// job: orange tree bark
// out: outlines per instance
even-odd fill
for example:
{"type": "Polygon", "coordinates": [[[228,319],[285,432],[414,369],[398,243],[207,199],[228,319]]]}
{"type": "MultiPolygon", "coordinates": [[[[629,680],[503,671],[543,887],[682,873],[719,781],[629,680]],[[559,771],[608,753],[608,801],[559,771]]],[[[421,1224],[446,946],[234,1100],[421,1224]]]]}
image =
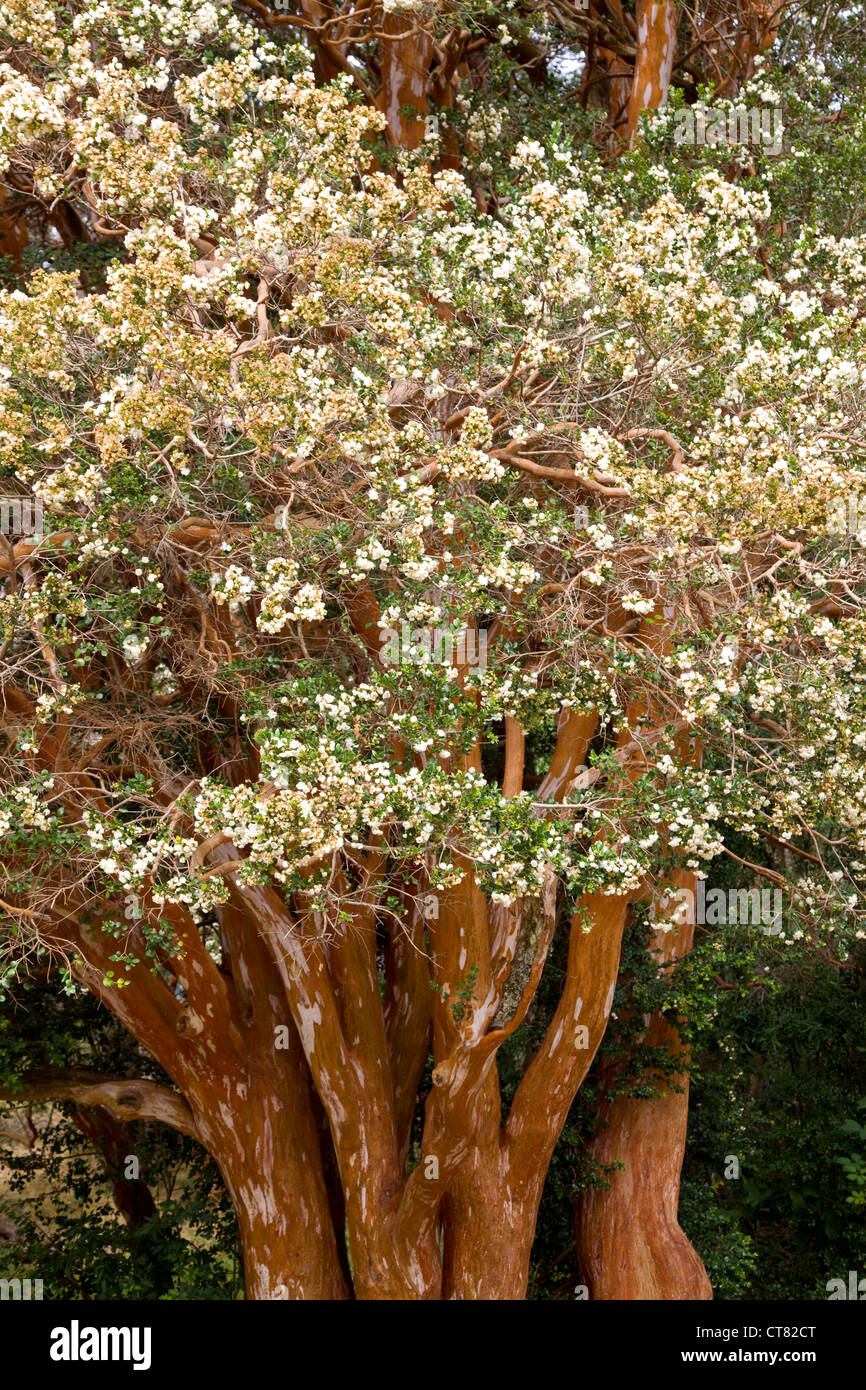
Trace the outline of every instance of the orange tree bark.
{"type": "MultiPolygon", "coordinates": [[[[607,129],[617,148],[634,139],[641,113],[664,104],[673,78],[692,91],[698,83],[713,83],[720,95],[733,96],[753,71],[754,58],[772,44],[790,0],[713,0],[687,7],[676,0],[637,0],[634,15],[618,0],[562,0],[559,10],[584,57],[580,96],[584,105],[607,111],[607,129]]],[[[350,75],[359,91],[388,117],[387,138],[394,147],[417,148],[423,137],[429,107],[446,108],[452,105],[455,85],[461,78],[482,86],[490,49],[499,47],[498,33],[491,23],[473,32],[457,23],[434,36],[430,15],[420,10],[388,11],[377,5],[361,5],[338,11],[321,0],[298,0],[297,14],[276,13],[261,0],[237,0],[239,8],[269,30],[302,34],[314,53],[316,77],[324,83],[341,72],[350,75]]],[[[513,36],[507,52],[525,70],[534,86],[542,86],[546,75],[546,48],[524,36],[513,36]]],[[[454,163],[454,149],[446,142],[443,152],[445,164],[454,163]]]]}
{"type": "MultiPolygon", "coordinates": [[[[598,1132],[589,1147],[590,1156],[601,1168],[624,1162],[624,1168],[612,1172],[607,1189],[587,1189],[582,1195],[576,1210],[577,1251],[582,1277],[593,1300],[710,1299],[713,1293],[703,1265],[677,1220],[680,1177],[687,1132],[689,1077],[686,1069],[671,1075],[642,1076],[658,1085],[657,1095],[648,1099],[620,1094],[600,1106],[598,1132]]],[[[650,949],[662,969],[691,950],[694,930],[694,910],[692,905],[675,929],[662,920],[653,934],[650,949]]],[[[657,1011],[649,1019],[640,1040],[649,1047],[666,1047],[673,1059],[682,1055],[682,1044],[676,1027],[657,1011]]],[[[617,1062],[601,1068],[600,1083],[603,1091],[624,1080],[624,1068],[617,1062]]],[[[687,888],[695,902],[696,876],[677,870],[672,876],[678,887],[687,888]]]]}
{"type": "Polygon", "coordinates": [[[699,84],[713,84],[719,96],[734,97],[754,70],[754,59],[772,45],[790,0],[708,0],[708,4],[684,5],[674,0],[637,0],[634,16],[625,10],[620,0],[591,0],[590,6],[564,4],[572,25],[581,33],[585,61],[581,84],[581,98],[585,106],[605,109],[616,151],[636,137],[641,112],[656,109],[666,101],[672,80],[693,94],[699,84]]]}
{"type": "MultiPolygon", "coordinates": [[[[677,1222],[677,1207],[688,1120],[688,1075],[685,1067],[668,1082],[656,1075],[657,1093],[649,1099],[617,1094],[615,1099],[603,1101],[597,1117],[599,1127],[588,1154],[602,1169],[621,1162],[625,1167],[614,1172],[606,1190],[586,1190],[576,1206],[576,1227],[578,1263],[592,1299],[706,1299],[713,1295],[700,1258],[677,1222]]],[[[649,949],[663,971],[691,950],[694,934],[695,874],[678,868],[669,875],[675,885],[691,894],[680,907],[675,927],[663,913],[654,930],[649,949]]],[[[658,1010],[645,1022],[640,1041],[649,1047],[666,1047],[674,1058],[682,1054],[679,1032],[658,1010]]],[[[663,720],[662,712],[653,699],[630,712],[636,732],[663,720]]],[[[602,1094],[625,1079],[626,1069],[619,1061],[599,1068],[602,1094]]],[[[668,610],[672,615],[667,625],[660,625],[651,644],[657,654],[670,655],[674,609],[668,610]]],[[[675,740],[682,763],[696,763],[701,749],[683,731],[675,740]]]]}
{"type": "Polygon", "coordinates": [[[107,1107],[100,1106],[92,1107],[77,1105],[72,1114],[73,1122],[102,1158],[110,1180],[115,1203],[127,1226],[134,1228],[156,1213],[156,1204],[149,1186],[140,1178],[128,1178],[123,1174],[127,1158],[134,1155],[134,1139],[129,1125],[116,1119],[107,1107]]]}
{"type": "Polygon", "coordinates": [[[18,261],[28,241],[27,231],[22,218],[8,207],[9,200],[6,190],[0,185],[0,256],[10,257],[18,261]]]}
{"type": "Polygon", "coordinates": [[[629,140],[635,135],[641,111],[656,109],[666,101],[675,57],[677,30],[677,7],[673,0],[637,0],[637,52],[627,113],[626,135],[629,140]]]}
{"type": "MultiPolygon", "coordinates": [[[[593,1299],[682,1299],[711,1297],[710,1285],[700,1260],[677,1221],[678,1197],[688,1118],[688,1075],[684,1068],[669,1084],[657,1076],[658,1092],[653,1098],[632,1098],[623,1094],[602,1102],[598,1116],[598,1132],[589,1146],[589,1156],[603,1169],[620,1161],[625,1168],[614,1173],[606,1190],[587,1190],[578,1203],[576,1215],[577,1253],[582,1276],[593,1299]]],[[[696,878],[690,871],[673,870],[671,880],[691,893],[689,910],[674,928],[669,920],[658,920],[649,948],[662,970],[689,952],[693,943],[696,878]]],[[[683,1052],[676,1028],[658,1011],[645,1021],[640,1041],[650,1047],[666,1047],[675,1058],[683,1052]]],[[[663,712],[654,700],[636,704],[627,712],[625,737],[640,740],[649,728],[664,721],[663,712]]],[[[671,650],[672,617],[654,625],[645,639],[646,650],[665,657],[671,650]]],[[[599,1078],[602,1094],[624,1079],[625,1067],[618,1061],[601,1065],[599,1078]]],[[[694,762],[699,754],[684,731],[676,740],[683,762],[694,762]]]]}

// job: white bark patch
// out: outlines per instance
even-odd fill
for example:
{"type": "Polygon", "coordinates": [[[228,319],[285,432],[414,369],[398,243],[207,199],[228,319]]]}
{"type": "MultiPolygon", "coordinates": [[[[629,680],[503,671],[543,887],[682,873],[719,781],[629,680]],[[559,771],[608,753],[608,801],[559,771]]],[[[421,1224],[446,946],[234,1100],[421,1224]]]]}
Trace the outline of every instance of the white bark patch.
{"type": "Polygon", "coordinates": [[[249,1213],[269,1225],[277,1218],[277,1208],[274,1194],[270,1186],[266,1184],[248,1184],[245,1188],[243,1193],[245,1205],[249,1213]]]}
{"type": "Polygon", "coordinates": [[[479,1011],[484,1019],[490,1015],[496,998],[495,989],[492,982],[486,996],[482,1003],[479,1011]]]}
{"type": "Polygon", "coordinates": [[[321,1009],[318,1003],[311,1004],[299,1004],[300,1021],[298,1027],[305,1054],[308,1059],[312,1057],[315,1050],[315,1031],[316,1025],[321,1023],[322,1019],[321,1009]]]}
{"type": "Polygon", "coordinates": [[[413,1252],[408,1263],[408,1271],[412,1284],[419,1293],[423,1292],[424,1288],[423,1271],[416,1254],[413,1252]]]}
{"type": "Polygon", "coordinates": [[[323,1072],[317,1084],[317,1089],[322,1103],[327,1113],[335,1132],[335,1142],[339,1139],[340,1127],[347,1121],[348,1113],[340,1100],[337,1092],[329,1080],[327,1074],[323,1072]]]}
{"type": "Polygon", "coordinates": [[[229,1105],[224,1102],[220,1102],[219,1107],[219,1113],[224,1125],[228,1128],[230,1132],[234,1132],[235,1122],[235,1113],[229,1105]]]}

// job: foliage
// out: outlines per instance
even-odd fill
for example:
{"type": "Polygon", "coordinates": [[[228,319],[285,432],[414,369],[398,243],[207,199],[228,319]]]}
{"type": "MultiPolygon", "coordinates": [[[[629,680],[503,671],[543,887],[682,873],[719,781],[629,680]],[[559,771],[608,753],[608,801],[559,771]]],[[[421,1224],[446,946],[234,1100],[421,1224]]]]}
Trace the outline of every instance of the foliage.
{"type": "Polygon", "coordinates": [[[719,1001],[715,1040],[706,1037],[696,1053],[681,1218],[712,1273],[717,1298],[826,1299],[826,1282],[862,1265],[866,1257],[866,1223],[861,1205],[851,1203],[849,1182],[838,1160],[843,1133],[853,1134],[851,1114],[863,1106],[863,1059],[866,1048],[866,1018],[862,953],[858,952],[853,970],[818,961],[780,969],[777,990],[725,994],[719,1001]],[[739,1156],[740,1177],[725,1179],[726,1155],[739,1156]]]}

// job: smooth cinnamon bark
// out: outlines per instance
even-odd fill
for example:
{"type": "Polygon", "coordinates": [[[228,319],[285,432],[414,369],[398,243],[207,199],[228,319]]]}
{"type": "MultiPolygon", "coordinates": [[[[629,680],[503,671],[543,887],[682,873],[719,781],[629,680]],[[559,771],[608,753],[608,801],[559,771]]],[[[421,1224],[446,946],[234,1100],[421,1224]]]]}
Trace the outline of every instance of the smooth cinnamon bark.
{"type": "Polygon", "coordinates": [[[402,922],[392,917],[387,924],[388,939],[385,948],[385,978],[384,1019],[394,1092],[395,1127],[401,1163],[405,1164],[418,1090],[429,1051],[432,1013],[431,972],[425,944],[425,912],[434,910],[435,898],[425,892],[425,884],[405,885],[400,893],[403,909],[402,922]]]}
{"type": "Polygon", "coordinates": [[[504,795],[511,797],[518,795],[523,786],[525,755],[525,732],[519,721],[507,715],[505,721],[505,766],[502,790],[504,795]]]}
{"type": "MultiPolygon", "coordinates": [[[[126,969],[132,987],[121,990],[106,987],[103,979],[116,943],[93,927],[77,935],[76,948],[84,962],[75,972],[165,1069],[181,1094],[139,1080],[77,1091],[72,1098],[111,1105],[125,1119],[139,1114],[160,1119],[195,1136],[207,1149],[219,1167],[237,1217],[244,1263],[246,1296],[251,1299],[327,1299],[347,1297],[323,1169],[318,1129],[303,1052],[280,986],[279,977],[247,914],[220,909],[222,929],[231,948],[233,976],[226,978],[206,951],[196,930],[186,933],[187,956],[174,962],[181,997],[143,966],[126,969]]],[[[55,1081],[51,1094],[70,1094],[67,1082],[55,1081]]],[[[75,924],[67,918],[57,936],[61,941],[75,924]]]]}
{"type": "MultiPolygon", "coordinates": [[[[660,1080],[661,1094],[647,1101],[620,1096],[600,1107],[599,1131],[589,1147],[591,1157],[603,1168],[620,1159],[627,1166],[614,1174],[607,1191],[586,1190],[577,1206],[576,1225],[578,1260],[591,1297],[603,1299],[708,1298],[713,1295],[700,1259],[677,1222],[677,1205],[688,1118],[688,1076],[685,1070],[673,1078],[674,1090],[660,1080]]],[[[679,868],[670,875],[672,883],[692,893],[675,913],[657,921],[649,948],[662,970],[690,951],[694,934],[695,874],[679,868]]],[[[619,741],[620,747],[638,751],[627,775],[637,777],[647,768],[653,744],[647,736],[653,725],[664,726],[668,718],[653,693],[629,706],[619,741]]],[[[636,640],[650,656],[670,657],[675,612],[658,604],[651,621],[643,624],[636,640]]],[[[644,1042],[652,1046],[667,1045],[676,1057],[682,1050],[677,1030],[658,1012],[646,1020],[644,1042]]],[[[682,762],[695,765],[701,759],[699,746],[685,728],[676,735],[676,746],[682,762]]],[[[601,1068],[600,1083],[607,1090],[625,1071],[618,1061],[601,1068]]]]}
{"type": "Polygon", "coordinates": [[[791,0],[741,0],[733,16],[729,7],[717,3],[709,7],[704,26],[706,46],[720,79],[716,90],[718,96],[734,97],[754,70],[754,61],[758,54],[765,51],[774,41],[782,18],[791,4],[791,0]]]}
{"type": "MultiPolygon", "coordinates": [[[[621,1095],[601,1107],[598,1133],[588,1148],[593,1160],[603,1168],[622,1161],[626,1166],[610,1175],[608,1190],[587,1189],[577,1205],[576,1233],[579,1268],[593,1300],[701,1300],[713,1297],[704,1265],[679,1224],[677,1214],[681,1170],[687,1133],[689,1080],[687,1070],[667,1079],[659,1073],[654,1079],[662,1091],[648,1100],[621,1095]]],[[[651,948],[661,967],[683,956],[692,948],[695,916],[691,907],[676,928],[662,921],[654,932],[651,948]]],[[[651,1047],[666,1046],[675,1058],[683,1053],[678,1030],[659,1013],[654,1013],[641,1040],[651,1047]]],[[[600,1080],[603,1087],[622,1079],[623,1067],[617,1062],[603,1070],[600,1080]]],[[[695,875],[678,870],[673,876],[675,883],[695,894],[695,875]]]]}
{"type": "Polygon", "coordinates": [[[424,136],[430,80],[430,65],[433,52],[432,38],[420,25],[418,15],[413,12],[396,13],[386,12],[383,17],[379,40],[380,64],[382,85],[379,97],[379,104],[388,121],[388,130],[394,145],[410,149],[417,148],[424,136]]]}
{"type": "MultiPolygon", "coordinates": [[[[594,26],[588,33],[586,44],[586,60],[581,85],[582,103],[589,108],[606,110],[609,130],[620,136],[625,126],[632,83],[633,62],[630,58],[609,48],[594,26]]],[[[620,33],[626,34],[626,19],[620,0],[610,0],[604,5],[591,3],[590,15],[595,27],[610,19],[610,11],[620,33]]]]}
{"type": "Polygon", "coordinates": [[[29,240],[25,224],[21,215],[10,211],[8,207],[8,196],[4,188],[0,187],[0,255],[11,257],[17,261],[29,240]]]}
{"type": "Polygon", "coordinates": [[[677,13],[675,0],[637,0],[637,54],[627,114],[626,137],[630,141],[636,132],[640,115],[643,111],[656,109],[666,102],[672,73],[676,48],[677,13]]]}
{"type": "MultiPolygon", "coordinates": [[[[486,1063],[463,1100],[470,1107],[466,1123],[473,1138],[443,1202],[446,1221],[442,1297],[457,1299],[524,1299],[527,1287],[531,1249],[547,1170],[574,1097],[586,1077],[607,1026],[614,992],[630,894],[588,894],[580,899],[571,922],[566,977],[560,1001],[544,1039],[516,1091],[505,1126],[501,1130],[498,1076],[486,1063]]],[[[556,750],[542,788],[557,799],[564,797],[579,766],[584,762],[598,716],[568,713],[560,717],[556,750]]],[[[515,1015],[498,1030],[494,1027],[476,1051],[481,1059],[520,1023],[537,983],[555,923],[555,892],[544,904],[547,929],[539,929],[535,967],[515,1015]]],[[[506,979],[525,927],[520,910],[490,915],[495,957],[497,946],[506,953],[506,979]]],[[[485,995],[490,985],[496,1007],[505,996],[502,974],[480,980],[477,993],[491,1007],[485,995]]],[[[632,739],[630,717],[617,742],[623,749],[632,739]]],[[[477,918],[467,903],[463,923],[477,918]]],[[[659,640],[653,630],[646,640],[659,640]]]]}

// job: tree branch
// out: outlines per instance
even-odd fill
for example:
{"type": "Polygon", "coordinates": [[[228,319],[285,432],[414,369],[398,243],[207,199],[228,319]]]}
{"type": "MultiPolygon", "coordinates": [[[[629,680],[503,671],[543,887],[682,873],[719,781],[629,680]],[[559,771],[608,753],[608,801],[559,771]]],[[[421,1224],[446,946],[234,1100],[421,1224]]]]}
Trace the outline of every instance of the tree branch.
{"type": "Polygon", "coordinates": [[[85,1070],[46,1067],[22,1074],[22,1089],[0,1088],[0,1100],[9,1102],[49,1100],[68,1100],[87,1107],[103,1106],[119,1119],[127,1122],[138,1119],[159,1121],[195,1139],[200,1140],[192,1110],[181,1095],[160,1084],[139,1078],[126,1080],[105,1077],[85,1070]]]}

